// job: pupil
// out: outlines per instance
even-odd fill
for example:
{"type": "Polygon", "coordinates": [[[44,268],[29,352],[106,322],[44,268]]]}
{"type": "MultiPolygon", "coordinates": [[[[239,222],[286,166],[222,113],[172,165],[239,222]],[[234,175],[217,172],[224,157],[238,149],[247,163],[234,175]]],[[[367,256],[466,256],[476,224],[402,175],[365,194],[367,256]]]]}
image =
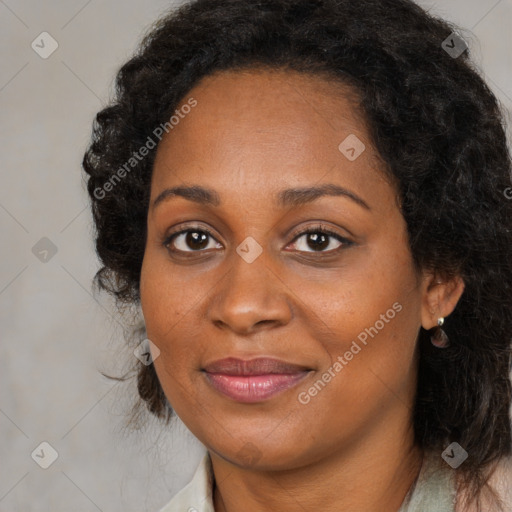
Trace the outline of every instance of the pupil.
{"type": "Polygon", "coordinates": [[[323,249],[328,246],[329,240],[328,242],[328,238],[325,234],[319,233],[312,233],[308,235],[308,243],[310,247],[316,250],[320,250],[323,249]],[[309,242],[313,242],[310,245],[309,242]]]}
{"type": "Polygon", "coordinates": [[[201,249],[208,245],[207,242],[208,235],[206,233],[198,232],[188,232],[186,238],[186,242],[189,247],[195,250],[201,249]]]}

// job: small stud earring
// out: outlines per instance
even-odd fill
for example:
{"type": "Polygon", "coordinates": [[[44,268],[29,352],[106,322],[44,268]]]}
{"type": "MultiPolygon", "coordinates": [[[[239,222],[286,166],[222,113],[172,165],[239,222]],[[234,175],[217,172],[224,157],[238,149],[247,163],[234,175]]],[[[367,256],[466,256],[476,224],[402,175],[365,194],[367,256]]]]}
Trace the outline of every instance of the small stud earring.
{"type": "Polygon", "coordinates": [[[438,326],[434,328],[434,331],[431,336],[431,343],[435,346],[439,348],[445,348],[450,345],[448,337],[444,330],[441,328],[444,323],[444,317],[440,317],[438,320],[438,326]]]}

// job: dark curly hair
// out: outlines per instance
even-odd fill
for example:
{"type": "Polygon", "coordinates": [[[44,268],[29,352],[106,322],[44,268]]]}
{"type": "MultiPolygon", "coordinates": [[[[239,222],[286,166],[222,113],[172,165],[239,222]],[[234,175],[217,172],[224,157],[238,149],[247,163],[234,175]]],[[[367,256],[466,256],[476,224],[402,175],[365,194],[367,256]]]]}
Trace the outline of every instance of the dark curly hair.
{"type": "MultiPolygon", "coordinates": [[[[103,265],[94,278],[98,287],[114,295],[120,305],[140,305],[139,282],[146,237],[146,222],[152,169],[157,146],[120,176],[119,171],[149,139],[157,127],[167,122],[181,101],[202,78],[217,71],[257,68],[287,69],[320,76],[343,83],[355,91],[369,125],[371,138],[395,183],[408,229],[411,254],[418,269],[433,270],[446,277],[461,276],[465,284],[465,291],[445,327],[452,344],[444,350],[433,349],[427,332],[421,327],[418,340],[420,355],[414,417],[416,443],[427,450],[443,450],[449,442],[457,441],[470,455],[458,471],[473,501],[480,495],[496,462],[512,452],[510,416],[512,347],[512,203],[503,192],[510,189],[511,163],[500,105],[469,60],[467,49],[455,59],[441,45],[457,28],[405,0],[195,0],[161,18],[148,32],[134,57],[124,64],[117,75],[115,99],[96,116],[91,143],[83,159],[96,229],[96,249],[103,265]]],[[[139,393],[151,412],[168,420],[172,413],[153,367],[140,364],[136,369],[139,393]]]]}

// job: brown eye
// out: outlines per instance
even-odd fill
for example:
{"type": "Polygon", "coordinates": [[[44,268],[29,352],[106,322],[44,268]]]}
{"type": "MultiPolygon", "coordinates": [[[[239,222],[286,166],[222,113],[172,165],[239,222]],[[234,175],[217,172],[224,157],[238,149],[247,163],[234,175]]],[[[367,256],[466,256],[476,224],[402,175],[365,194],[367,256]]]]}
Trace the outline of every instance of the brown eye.
{"type": "Polygon", "coordinates": [[[311,248],[315,251],[323,251],[329,246],[330,240],[329,241],[330,236],[323,233],[308,233],[306,236],[306,242],[307,246],[311,248]]]}
{"type": "Polygon", "coordinates": [[[171,250],[185,252],[194,252],[201,251],[205,249],[209,249],[221,247],[219,243],[207,231],[195,229],[189,229],[173,234],[165,241],[165,245],[171,250]]]}
{"type": "Polygon", "coordinates": [[[338,234],[329,230],[317,228],[318,229],[311,229],[302,233],[296,237],[293,243],[296,250],[303,252],[333,252],[342,247],[350,246],[352,242],[344,238],[338,234]]]}

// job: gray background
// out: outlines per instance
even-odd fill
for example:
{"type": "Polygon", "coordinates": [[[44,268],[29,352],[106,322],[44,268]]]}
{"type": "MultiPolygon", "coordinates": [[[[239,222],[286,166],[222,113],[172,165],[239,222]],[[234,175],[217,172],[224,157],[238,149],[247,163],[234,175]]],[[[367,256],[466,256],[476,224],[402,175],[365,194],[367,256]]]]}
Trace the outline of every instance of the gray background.
{"type": "MultiPolygon", "coordinates": [[[[92,241],[92,225],[79,163],[90,136],[92,119],[110,97],[115,71],[130,55],[151,21],[174,4],[168,0],[134,1],[72,0],[68,1],[0,0],[0,84],[2,185],[0,191],[1,260],[0,281],[1,354],[0,359],[0,511],[156,511],[190,479],[204,449],[179,421],[172,429],[150,422],[135,433],[123,428],[133,386],[116,385],[100,376],[98,370],[111,371],[122,368],[132,355],[123,346],[121,329],[111,304],[105,297],[92,298],[91,281],[97,267],[92,241]],[[39,468],[30,455],[43,440],[49,442],[59,454],[57,460],[46,470],[39,468]],[[60,46],[48,59],[42,59],[30,46],[43,30],[51,34],[60,46]],[[31,250],[45,236],[57,247],[57,253],[42,263],[31,250]]],[[[447,0],[442,2],[424,1],[420,3],[472,32],[461,32],[470,45],[475,60],[505,108],[512,112],[512,0],[447,0]]]]}

